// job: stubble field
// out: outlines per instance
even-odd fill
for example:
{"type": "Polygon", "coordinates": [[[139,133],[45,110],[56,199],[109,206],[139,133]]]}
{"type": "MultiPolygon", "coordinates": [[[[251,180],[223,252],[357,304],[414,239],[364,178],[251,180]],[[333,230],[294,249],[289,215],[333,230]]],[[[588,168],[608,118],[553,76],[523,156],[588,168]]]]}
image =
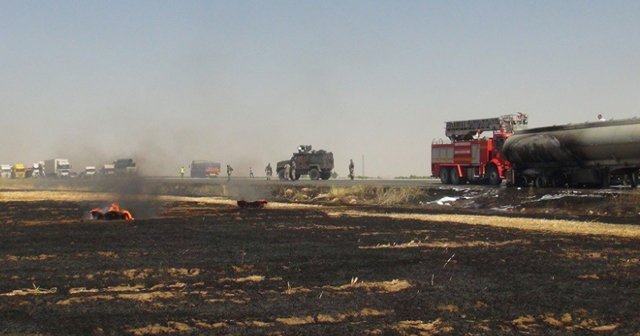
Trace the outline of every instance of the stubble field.
{"type": "Polygon", "coordinates": [[[640,226],[635,225],[636,215],[612,215],[620,205],[620,198],[601,200],[593,210],[582,207],[581,214],[569,211],[564,199],[553,204],[543,197],[543,206],[530,205],[510,211],[488,211],[492,197],[476,197],[474,206],[439,205],[443,195],[434,190],[433,201],[422,200],[409,204],[378,204],[346,194],[314,195],[301,202],[288,202],[302,191],[274,191],[265,209],[239,209],[230,197],[143,196],[84,191],[3,190],[0,195],[0,334],[61,335],[165,335],[169,334],[322,335],[590,335],[595,334],[640,335],[640,287],[640,226]],[[87,218],[88,209],[103,206],[116,198],[137,217],[135,221],[98,221],[87,218]]]}

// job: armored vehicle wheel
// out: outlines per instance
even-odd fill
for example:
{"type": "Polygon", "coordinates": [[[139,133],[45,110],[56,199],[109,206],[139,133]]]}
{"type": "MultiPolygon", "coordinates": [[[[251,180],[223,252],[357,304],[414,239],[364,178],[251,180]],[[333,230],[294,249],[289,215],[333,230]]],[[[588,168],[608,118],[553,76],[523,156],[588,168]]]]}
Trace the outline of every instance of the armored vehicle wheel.
{"type": "Polygon", "coordinates": [[[278,176],[280,180],[285,180],[285,174],[284,170],[280,170],[279,172],[278,170],[278,176]]]}
{"type": "Polygon", "coordinates": [[[308,175],[311,180],[318,180],[320,176],[320,172],[316,169],[314,168],[310,170],[308,175]]]}
{"type": "Polygon", "coordinates": [[[502,180],[499,175],[497,167],[492,164],[487,167],[486,177],[487,175],[487,180],[490,185],[496,185],[496,186],[501,184],[502,180]]]}
{"type": "Polygon", "coordinates": [[[294,176],[294,180],[299,180],[301,176],[301,175],[300,173],[296,173],[294,176]]]}
{"type": "Polygon", "coordinates": [[[442,184],[450,184],[450,174],[449,169],[445,168],[441,168],[440,171],[440,175],[439,173],[440,179],[442,184]]]}
{"type": "Polygon", "coordinates": [[[451,169],[450,174],[450,180],[451,184],[455,185],[459,185],[461,183],[461,179],[458,173],[457,169],[453,168],[455,169],[451,169]]]}
{"type": "Polygon", "coordinates": [[[323,180],[327,180],[331,177],[331,173],[330,171],[326,172],[328,171],[324,171],[320,173],[320,178],[323,180]]]}

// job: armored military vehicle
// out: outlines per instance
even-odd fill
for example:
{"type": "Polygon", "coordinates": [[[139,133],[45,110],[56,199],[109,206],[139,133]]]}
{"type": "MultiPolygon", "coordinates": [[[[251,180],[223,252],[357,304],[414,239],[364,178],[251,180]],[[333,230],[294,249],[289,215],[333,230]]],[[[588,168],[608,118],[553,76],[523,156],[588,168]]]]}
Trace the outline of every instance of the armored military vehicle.
{"type": "Polygon", "coordinates": [[[290,179],[293,180],[298,180],[303,175],[308,175],[311,180],[316,180],[321,179],[326,180],[330,178],[334,164],[333,154],[324,150],[312,150],[312,145],[302,145],[298,147],[298,152],[293,154],[290,160],[286,160],[278,162],[276,167],[276,171],[280,180],[290,179]],[[288,163],[291,167],[293,162],[295,162],[295,172],[287,177],[285,167],[288,163]]]}

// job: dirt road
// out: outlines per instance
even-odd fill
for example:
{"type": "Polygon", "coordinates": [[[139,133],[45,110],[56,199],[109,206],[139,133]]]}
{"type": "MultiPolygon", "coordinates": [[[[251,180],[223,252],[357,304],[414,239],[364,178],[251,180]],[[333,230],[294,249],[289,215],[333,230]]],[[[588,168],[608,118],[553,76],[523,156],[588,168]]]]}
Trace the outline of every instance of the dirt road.
{"type": "Polygon", "coordinates": [[[104,204],[109,194],[83,194],[77,198],[55,192],[20,195],[0,192],[0,334],[69,335],[245,334],[250,335],[541,335],[585,335],[596,334],[639,335],[640,277],[640,238],[635,225],[596,223],[587,231],[565,231],[563,227],[585,223],[529,219],[529,226],[549,225],[540,229],[526,227],[528,220],[499,217],[405,212],[358,206],[320,206],[270,203],[265,209],[238,209],[231,201],[222,199],[161,197],[122,201],[121,205],[134,211],[135,222],[84,220],[87,210],[104,204]],[[516,225],[498,225],[501,220],[516,225]],[[146,209],[144,217],[135,214],[146,209]]]}

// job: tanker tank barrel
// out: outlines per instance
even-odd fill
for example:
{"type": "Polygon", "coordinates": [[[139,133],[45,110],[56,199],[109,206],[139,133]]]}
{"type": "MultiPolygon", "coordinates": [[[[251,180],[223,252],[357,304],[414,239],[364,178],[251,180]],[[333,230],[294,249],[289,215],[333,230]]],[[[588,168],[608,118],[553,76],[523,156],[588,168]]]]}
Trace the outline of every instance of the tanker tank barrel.
{"type": "Polygon", "coordinates": [[[512,165],[512,184],[520,186],[532,184],[538,187],[563,187],[567,185],[575,186],[608,187],[613,180],[634,187],[638,185],[638,174],[640,167],[640,149],[637,138],[640,133],[640,121],[636,119],[621,119],[623,120],[598,121],[581,124],[572,124],[534,128],[515,133],[506,140],[502,148],[503,154],[512,165]]]}

